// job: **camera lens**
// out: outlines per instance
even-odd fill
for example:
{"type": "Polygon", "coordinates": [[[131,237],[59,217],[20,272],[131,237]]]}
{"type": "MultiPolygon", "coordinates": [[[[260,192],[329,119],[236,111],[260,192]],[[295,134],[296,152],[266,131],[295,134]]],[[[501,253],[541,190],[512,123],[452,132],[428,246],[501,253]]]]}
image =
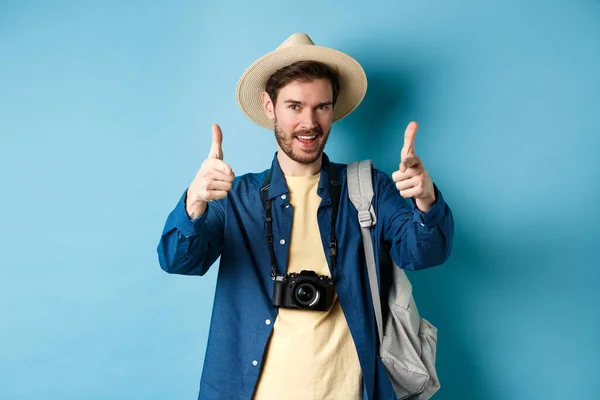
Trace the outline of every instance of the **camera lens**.
{"type": "Polygon", "coordinates": [[[302,283],[296,288],[295,295],[296,299],[298,303],[304,306],[311,307],[317,303],[319,299],[319,293],[313,285],[309,283],[302,283]]]}

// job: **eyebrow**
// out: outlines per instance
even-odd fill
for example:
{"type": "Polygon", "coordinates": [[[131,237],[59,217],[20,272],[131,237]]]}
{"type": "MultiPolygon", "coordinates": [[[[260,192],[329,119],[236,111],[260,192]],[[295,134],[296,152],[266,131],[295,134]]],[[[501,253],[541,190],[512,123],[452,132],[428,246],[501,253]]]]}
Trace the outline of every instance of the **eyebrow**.
{"type": "MultiPolygon", "coordinates": [[[[292,104],[304,106],[305,105],[303,102],[291,99],[287,100],[283,102],[287,104],[292,104]]],[[[327,101],[329,102],[322,102],[316,105],[316,107],[324,106],[328,106],[333,104],[332,101],[327,101]]]]}

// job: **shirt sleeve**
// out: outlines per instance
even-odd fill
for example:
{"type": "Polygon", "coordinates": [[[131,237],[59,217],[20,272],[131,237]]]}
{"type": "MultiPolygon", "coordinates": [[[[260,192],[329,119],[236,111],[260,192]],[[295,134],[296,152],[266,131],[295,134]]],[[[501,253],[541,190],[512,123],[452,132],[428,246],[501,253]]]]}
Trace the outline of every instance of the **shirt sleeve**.
{"type": "Polygon", "coordinates": [[[167,218],[157,249],[159,263],[162,269],[169,273],[188,275],[204,275],[220,255],[223,237],[224,221],[226,198],[208,203],[205,212],[197,218],[190,220],[185,208],[187,188],[178,202],[167,218]]]}
{"type": "Polygon", "coordinates": [[[383,236],[392,257],[399,267],[408,270],[419,270],[439,265],[445,262],[450,255],[454,232],[454,224],[452,212],[446,203],[439,188],[434,184],[436,199],[430,210],[424,213],[418,209],[413,199],[404,199],[400,194],[391,178],[381,171],[375,169],[374,178],[376,190],[376,196],[377,213],[383,236]]]}

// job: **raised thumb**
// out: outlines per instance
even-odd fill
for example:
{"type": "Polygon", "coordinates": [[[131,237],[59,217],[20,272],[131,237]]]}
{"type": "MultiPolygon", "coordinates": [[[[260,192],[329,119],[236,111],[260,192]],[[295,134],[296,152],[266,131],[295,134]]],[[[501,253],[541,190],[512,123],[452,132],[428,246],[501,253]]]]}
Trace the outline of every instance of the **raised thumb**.
{"type": "Polygon", "coordinates": [[[218,159],[223,160],[223,156],[222,145],[223,135],[219,125],[215,124],[212,127],[212,143],[211,148],[209,153],[209,157],[218,159]]]}

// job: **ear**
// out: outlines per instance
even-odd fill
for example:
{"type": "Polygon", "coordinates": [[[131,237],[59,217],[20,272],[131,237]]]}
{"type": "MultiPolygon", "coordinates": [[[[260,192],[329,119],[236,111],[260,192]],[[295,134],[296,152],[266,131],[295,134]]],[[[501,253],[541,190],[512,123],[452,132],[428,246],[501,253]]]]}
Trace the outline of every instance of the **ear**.
{"type": "Polygon", "coordinates": [[[274,111],[274,105],[270,97],[266,91],[262,91],[261,97],[263,105],[263,110],[265,114],[270,120],[274,120],[275,116],[274,111]]]}

